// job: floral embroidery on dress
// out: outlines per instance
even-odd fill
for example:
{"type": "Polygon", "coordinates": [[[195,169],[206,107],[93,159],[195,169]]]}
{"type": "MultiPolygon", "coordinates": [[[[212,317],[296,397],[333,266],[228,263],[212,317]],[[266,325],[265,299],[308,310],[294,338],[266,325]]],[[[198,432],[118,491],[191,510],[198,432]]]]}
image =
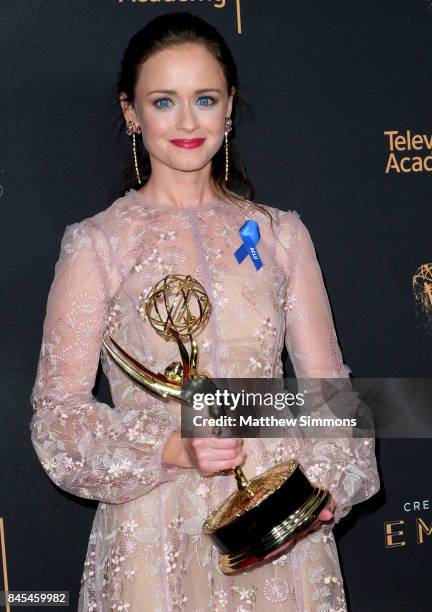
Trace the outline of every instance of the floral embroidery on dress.
{"type": "Polygon", "coordinates": [[[257,339],[259,343],[257,352],[259,356],[258,358],[250,356],[248,365],[246,369],[246,373],[255,373],[262,368],[262,376],[267,377],[271,377],[273,368],[274,356],[274,345],[277,335],[277,330],[275,326],[271,321],[269,317],[260,321],[261,323],[260,327],[256,328],[253,334],[253,338],[257,339]]]}
{"type": "MultiPolygon", "coordinates": [[[[165,401],[138,388],[111,360],[101,344],[104,334],[112,333],[122,346],[151,369],[161,371],[171,360],[178,360],[178,346],[158,336],[146,319],[145,300],[153,284],[169,273],[191,273],[204,285],[212,302],[212,317],[197,339],[200,351],[198,368],[222,377],[282,377],[281,351],[284,339],[295,373],[309,375],[321,368],[335,377],[348,377],[349,367],[343,363],[311,239],[297,212],[267,207],[275,219],[276,242],[267,217],[250,203],[238,206],[222,199],[200,210],[167,210],[150,204],[132,189],[103,212],[65,229],[50,291],[35,382],[30,399],[33,411],[30,427],[34,447],[44,471],[55,484],[74,495],[99,501],[89,540],[80,586],[78,612],[245,612],[266,610],[270,602],[275,612],[301,612],[319,612],[345,612],[346,605],[336,546],[330,526],[302,539],[289,552],[239,576],[224,576],[218,565],[218,552],[201,530],[204,519],[236,486],[229,476],[202,477],[197,470],[164,466],[161,457],[168,438],[181,427],[176,400],[165,401]],[[239,228],[252,217],[260,223],[260,254],[265,264],[258,274],[248,259],[240,267],[233,253],[241,244],[239,228]],[[112,406],[100,401],[92,394],[100,358],[111,388],[112,406]],[[317,347],[314,343],[317,338],[329,338],[317,347]]],[[[245,473],[252,476],[295,455],[310,479],[330,488],[336,502],[335,524],[350,511],[351,506],[372,496],[379,488],[373,440],[348,437],[335,439],[248,439],[245,473]]],[[[355,392],[347,390],[347,401],[357,402],[355,392]]]]}
{"type": "Polygon", "coordinates": [[[113,297],[111,301],[111,305],[107,316],[106,333],[111,334],[114,330],[118,329],[120,325],[121,313],[121,308],[119,302],[121,297],[119,293],[113,297]]]}
{"type": "Polygon", "coordinates": [[[266,580],[264,587],[264,594],[267,599],[272,603],[280,603],[287,600],[292,594],[289,586],[287,581],[281,578],[275,578],[270,579],[266,580]]]}
{"type": "Polygon", "coordinates": [[[229,303],[228,297],[226,295],[224,289],[224,283],[219,280],[214,282],[213,287],[213,294],[215,306],[222,308],[228,305],[229,303]]]}
{"type": "Polygon", "coordinates": [[[248,611],[249,610],[255,607],[256,601],[257,587],[254,585],[248,588],[242,587],[236,584],[231,586],[231,591],[237,594],[241,604],[239,610],[242,608],[245,610],[244,606],[247,606],[248,611]]]}
{"type": "Polygon", "coordinates": [[[294,294],[290,294],[289,296],[288,294],[286,301],[284,305],[284,309],[290,311],[294,308],[297,302],[297,299],[295,295],[294,294]]]}

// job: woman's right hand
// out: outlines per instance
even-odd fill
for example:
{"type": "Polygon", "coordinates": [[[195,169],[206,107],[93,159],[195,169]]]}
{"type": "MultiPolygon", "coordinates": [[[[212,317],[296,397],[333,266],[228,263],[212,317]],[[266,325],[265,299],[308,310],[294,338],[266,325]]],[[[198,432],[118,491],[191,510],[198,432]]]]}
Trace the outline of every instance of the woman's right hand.
{"type": "Polygon", "coordinates": [[[222,470],[228,470],[240,465],[244,462],[246,455],[243,450],[243,446],[244,442],[242,438],[223,438],[210,437],[206,438],[181,438],[184,448],[186,454],[192,467],[198,470],[202,476],[210,476],[222,470]]]}

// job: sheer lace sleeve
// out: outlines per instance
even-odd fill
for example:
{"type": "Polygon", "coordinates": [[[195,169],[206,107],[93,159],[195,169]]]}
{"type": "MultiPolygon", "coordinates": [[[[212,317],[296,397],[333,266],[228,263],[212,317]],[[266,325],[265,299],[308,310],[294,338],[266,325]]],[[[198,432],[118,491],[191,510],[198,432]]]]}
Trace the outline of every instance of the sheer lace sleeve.
{"type": "Polygon", "coordinates": [[[109,301],[109,270],[100,254],[100,233],[89,220],[67,226],[62,240],[60,255],[55,267],[54,279],[49,293],[36,378],[30,400],[33,407],[33,414],[30,425],[32,443],[44,469],[52,481],[63,489],[78,496],[113,503],[122,503],[142,495],[164,482],[176,478],[181,468],[162,466],[161,459],[163,445],[177,426],[168,411],[152,412],[151,405],[116,408],[97,401],[92,394],[106,321],[109,301]]]}
{"type": "MultiPolygon", "coordinates": [[[[286,326],[285,341],[297,379],[325,379],[334,378],[342,379],[343,390],[339,399],[343,398],[345,416],[351,416],[359,403],[358,394],[353,390],[349,375],[351,370],[343,361],[334,326],[328,297],[312,240],[309,232],[296,211],[291,211],[282,226],[282,231],[289,254],[285,259],[289,281],[286,303],[286,326]]],[[[353,437],[351,428],[345,428],[337,437],[303,438],[296,441],[299,461],[311,481],[329,488],[337,505],[333,525],[348,513],[353,505],[359,503],[374,495],[380,488],[375,455],[375,439],[371,437],[353,437]]],[[[314,396],[314,382],[310,380],[308,406],[313,408],[315,404],[320,406],[319,415],[335,414],[322,403],[322,394],[319,387],[314,396]]]]}

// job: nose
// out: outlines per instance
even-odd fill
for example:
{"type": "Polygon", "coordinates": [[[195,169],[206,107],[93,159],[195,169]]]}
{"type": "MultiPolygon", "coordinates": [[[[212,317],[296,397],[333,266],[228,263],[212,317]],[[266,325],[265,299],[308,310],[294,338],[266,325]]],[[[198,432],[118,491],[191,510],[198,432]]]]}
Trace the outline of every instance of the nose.
{"type": "Polygon", "coordinates": [[[181,106],[179,118],[177,126],[178,129],[183,130],[190,132],[194,130],[198,126],[198,122],[197,117],[193,108],[191,108],[190,104],[186,102],[187,103],[182,104],[181,106]]]}

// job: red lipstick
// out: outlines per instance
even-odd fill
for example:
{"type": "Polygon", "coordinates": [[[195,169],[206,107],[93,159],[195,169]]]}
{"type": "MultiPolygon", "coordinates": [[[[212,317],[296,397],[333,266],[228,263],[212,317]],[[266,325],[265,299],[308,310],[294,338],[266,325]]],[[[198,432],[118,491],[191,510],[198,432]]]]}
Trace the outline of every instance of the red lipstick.
{"type": "Polygon", "coordinates": [[[176,139],[170,140],[170,142],[179,147],[191,149],[189,148],[195,148],[201,146],[205,140],[205,138],[195,138],[191,139],[176,139]]]}

